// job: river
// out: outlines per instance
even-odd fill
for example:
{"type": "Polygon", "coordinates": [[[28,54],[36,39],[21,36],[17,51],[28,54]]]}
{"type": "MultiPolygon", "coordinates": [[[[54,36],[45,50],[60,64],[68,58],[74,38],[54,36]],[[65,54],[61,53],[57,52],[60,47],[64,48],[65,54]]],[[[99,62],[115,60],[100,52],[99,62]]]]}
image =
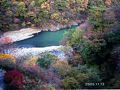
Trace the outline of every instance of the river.
{"type": "Polygon", "coordinates": [[[18,41],[12,44],[15,44],[16,46],[25,47],[45,47],[52,46],[56,46],[60,45],[60,41],[63,39],[64,35],[64,33],[69,31],[70,30],[75,30],[77,26],[73,26],[70,28],[64,29],[60,29],[62,30],[51,32],[53,31],[44,31],[34,35],[34,37],[19,41],[18,41]]]}

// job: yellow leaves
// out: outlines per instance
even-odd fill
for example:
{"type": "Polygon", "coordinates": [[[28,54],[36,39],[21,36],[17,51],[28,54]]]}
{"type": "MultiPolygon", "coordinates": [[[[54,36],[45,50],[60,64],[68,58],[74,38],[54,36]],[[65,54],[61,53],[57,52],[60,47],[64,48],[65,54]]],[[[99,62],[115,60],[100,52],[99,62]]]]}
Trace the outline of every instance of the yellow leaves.
{"type": "Polygon", "coordinates": [[[78,27],[76,31],[79,33],[82,33],[83,31],[83,30],[79,28],[78,27]]]}
{"type": "Polygon", "coordinates": [[[68,65],[68,62],[66,61],[59,61],[61,60],[57,61],[54,65],[56,67],[57,66],[61,66],[59,67],[66,65],[64,66],[68,65]]]}
{"type": "Polygon", "coordinates": [[[41,4],[41,8],[44,9],[50,10],[50,4],[47,2],[43,2],[45,3],[41,4]]]}
{"type": "Polygon", "coordinates": [[[58,62],[57,60],[55,64],[53,64],[53,67],[57,69],[59,74],[62,76],[65,76],[67,73],[68,72],[70,71],[71,67],[68,63],[68,61],[64,60],[65,61],[58,60],[58,62]]]}
{"type": "Polygon", "coordinates": [[[83,73],[78,73],[80,74],[76,75],[77,80],[81,83],[89,79],[89,76],[87,74],[83,73]]]}
{"type": "Polygon", "coordinates": [[[27,13],[28,18],[29,17],[36,17],[36,14],[34,12],[30,11],[27,13]]]}
{"type": "Polygon", "coordinates": [[[66,19],[62,19],[62,23],[65,24],[66,24],[70,21],[66,19]]]}
{"type": "Polygon", "coordinates": [[[22,1],[20,2],[19,2],[18,6],[20,6],[25,7],[25,3],[22,1]]]}
{"type": "Polygon", "coordinates": [[[65,61],[59,60],[58,61],[57,60],[55,64],[53,64],[53,68],[54,67],[62,71],[67,70],[71,69],[70,68],[69,63],[68,65],[68,61],[64,60],[65,61]]]}
{"type": "Polygon", "coordinates": [[[13,55],[0,53],[0,59],[11,59],[15,64],[16,60],[16,59],[13,55]]]}
{"type": "Polygon", "coordinates": [[[39,58],[35,56],[31,56],[33,57],[30,57],[30,59],[26,60],[24,64],[29,66],[33,66],[37,64],[36,63],[38,59],[39,58]]]}
{"type": "MultiPolygon", "coordinates": [[[[67,0],[69,5],[68,4],[69,7],[67,8],[71,7],[70,8],[74,9],[78,8],[76,9],[80,11],[85,11],[83,10],[87,9],[89,0],[67,0]]],[[[72,10],[75,11],[77,10],[72,10]]]]}
{"type": "Polygon", "coordinates": [[[77,9],[80,11],[85,11],[86,8],[87,10],[88,4],[88,0],[77,0],[77,4],[78,3],[80,7],[77,9]]]}
{"type": "Polygon", "coordinates": [[[58,12],[56,12],[52,14],[51,17],[51,18],[56,20],[59,19],[60,15],[60,13],[58,12]]]}
{"type": "Polygon", "coordinates": [[[71,3],[75,3],[75,0],[67,0],[67,2],[71,3]]]}

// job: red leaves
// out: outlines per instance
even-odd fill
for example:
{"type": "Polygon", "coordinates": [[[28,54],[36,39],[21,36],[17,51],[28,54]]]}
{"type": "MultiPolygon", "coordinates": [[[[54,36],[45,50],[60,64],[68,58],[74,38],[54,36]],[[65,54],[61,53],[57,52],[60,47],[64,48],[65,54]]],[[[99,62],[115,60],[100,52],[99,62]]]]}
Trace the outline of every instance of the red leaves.
{"type": "Polygon", "coordinates": [[[12,38],[8,37],[3,37],[1,38],[0,39],[0,44],[7,44],[12,42],[12,38]]]}
{"type": "Polygon", "coordinates": [[[16,70],[11,70],[13,71],[9,71],[5,73],[5,82],[9,84],[11,86],[19,88],[23,86],[23,83],[24,75],[20,72],[16,70]]]}

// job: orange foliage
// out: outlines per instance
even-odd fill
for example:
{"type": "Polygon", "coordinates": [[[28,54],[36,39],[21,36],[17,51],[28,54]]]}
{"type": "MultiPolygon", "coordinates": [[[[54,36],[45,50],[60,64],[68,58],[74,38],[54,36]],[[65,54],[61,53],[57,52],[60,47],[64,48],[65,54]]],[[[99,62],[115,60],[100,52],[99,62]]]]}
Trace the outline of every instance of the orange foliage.
{"type": "Polygon", "coordinates": [[[6,59],[11,59],[15,64],[16,60],[16,59],[13,55],[0,53],[0,60],[3,59],[1,60],[6,59]]]}

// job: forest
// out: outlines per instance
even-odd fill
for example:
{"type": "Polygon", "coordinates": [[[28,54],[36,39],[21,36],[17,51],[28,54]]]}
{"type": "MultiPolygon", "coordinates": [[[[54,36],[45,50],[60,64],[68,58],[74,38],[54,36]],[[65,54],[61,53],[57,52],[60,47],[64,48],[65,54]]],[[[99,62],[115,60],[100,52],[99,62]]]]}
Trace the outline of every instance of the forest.
{"type": "Polygon", "coordinates": [[[120,35],[120,0],[0,0],[0,90],[69,90],[92,89],[120,89],[120,35]]]}

